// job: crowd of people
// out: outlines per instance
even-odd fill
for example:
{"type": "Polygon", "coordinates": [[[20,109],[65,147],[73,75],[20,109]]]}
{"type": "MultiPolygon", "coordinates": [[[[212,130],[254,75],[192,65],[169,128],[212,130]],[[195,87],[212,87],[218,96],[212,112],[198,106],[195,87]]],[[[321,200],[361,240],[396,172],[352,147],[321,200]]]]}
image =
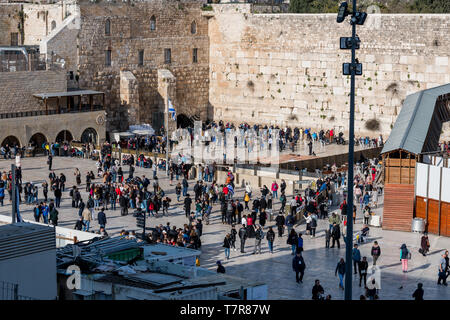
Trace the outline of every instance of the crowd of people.
{"type": "MultiPolygon", "coordinates": [[[[190,166],[181,155],[176,159],[170,160],[168,173],[170,185],[174,187],[177,203],[182,203],[187,223],[180,227],[158,224],[145,235],[145,241],[197,249],[201,248],[201,239],[204,224],[208,226],[214,205],[220,206],[221,223],[231,226],[222,243],[226,260],[230,259],[232,250],[237,251],[236,242],[239,238],[241,253],[245,253],[246,242],[254,238],[253,254],[262,254],[262,241],[267,240],[268,253],[273,253],[276,236],[283,238],[286,231],[286,244],[291,247],[292,267],[298,283],[302,283],[307,264],[303,256],[306,237],[314,238],[320,221],[329,221],[325,231],[325,249],[340,248],[340,239],[346,232],[346,224],[355,223],[358,210],[362,213],[364,220],[361,230],[355,234],[356,242],[351,255],[355,274],[359,274],[359,286],[364,285],[368,299],[377,299],[379,292],[373,278],[367,283],[369,264],[368,258],[360,254],[359,245],[368,241],[370,218],[378,204],[378,199],[383,187],[377,183],[377,176],[382,167],[379,159],[365,160],[355,164],[353,216],[353,221],[346,221],[348,205],[345,200],[346,174],[337,170],[335,165],[331,167],[331,174],[313,181],[302,193],[296,191],[289,200],[286,194],[287,182],[274,180],[270,187],[264,185],[256,193],[248,182],[241,198],[235,195],[235,178],[232,171],[228,170],[225,181],[219,183],[214,179],[217,168],[215,164],[207,164],[198,167],[195,183],[190,190],[190,166]],[[298,232],[300,222],[305,223],[305,231],[298,232]],[[339,204],[337,212],[330,212],[335,203],[339,204]],[[193,192],[192,198],[188,190],[193,192]]],[[[73,172],[76,184],[68,188],[73,209],[79,215],[74,228],[78,230],[91,231],[91,221],[97,220],[99,227],[98,233],[107,237],[107,219],[105,211],[120,209],[121,215],[145,216],[149,217],[168,216],[172,200],[167,196],[158,181],[158,171],[166,171],[164,167],[150,158],[132,157],[126,176],[119,160],[112,158],[111,144],[104,144],[97,162],[97,172],[87,171],[83,173],[85,178],[85,191],[89,194],[84,200],[81,194],[82,173],[78,168],[73,172]],[[152,176],[134,176],[135,166],[151,168],[152,176]],[[149,162],[147,166],[141,162],[149,162]]],[[[49,180],[41,185],[26,183],[22,186],[22,174],[20,166],[15,173],[20,200],[33,207],[35,221],[58,225],[58,209],[61,203],[62,194],[66,189],[66,176],[61,172],[58,176],[51,168],[52,151],[49,155],[49,180]],[[55,196],[49,200],[49,191],[55,196]],[[38,196],[41,188],[43,197],[38,196]]],[[[0,202],[2,206],[7,190],[11,198],[11,187],[12,173],[2,172],[0,184],[0,202]]],[[[439,284],[446,285],[449,268],[447,251],[442,257],[439,267],[439,284]]],[[[403,272],[407,272],[411,253],[406,244],[399,246],[403,272]]],[[[320,280],[316,280],[312,292],[313,300],[331,299],[331,295],[325,295],[320,280]]],[[[345,261],[342,257],[334,270],[339,279],[339,287],[344,290],[345,261]]],[[[381,246],[375,240],[371,249],[372,265],[376,266],[381,253],[381,246]]],[[[421,243],[421,253],[425,256],[431,247],[425,234],[421,243]]],[[[123,230],[121,234],[132,238],[137,237],[136,232],[123,230]]],[[[225,270],[218,262],[220,272],[225,270]]],[[[415,296],[421,296],[420,289],[415,296]]]]}

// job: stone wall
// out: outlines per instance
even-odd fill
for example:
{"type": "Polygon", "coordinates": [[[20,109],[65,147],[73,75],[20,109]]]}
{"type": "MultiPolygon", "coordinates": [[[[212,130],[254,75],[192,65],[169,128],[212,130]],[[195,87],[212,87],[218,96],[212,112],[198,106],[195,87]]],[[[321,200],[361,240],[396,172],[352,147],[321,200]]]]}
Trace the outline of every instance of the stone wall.
{"type": "MultiPolygon", "coordinates": [[[[37,71],[25,72],[0,72],[0,113],[13,113],[18,112],[44,110],[44,106],[42,102],[33,96],[33,94],[47,92],[58,92],[67,90],[66,72],[48,71],[37,71]]],[[[49,109],[52,109],[56,106],[48,105],[49,109]]]]}
{"type": "Polygon", "coordinates": [[[122,120],[127,114],[126,107],[120,105],[120,70],[130,71],[138,81],[139,89],[139,114],[141,122],[152,123],[163,110],[160,96],[157,91],[158,83],[157,70],[161,68],[170,70],[177,80],[176,99],[178,103],[175,107],[178,114],[197,115],[205,119],[208,102],[209,79],[209,56],[208,23],[206,18],[202,16],[201,6],[204,1],[198,0],[178,1],[157,0],[148,2],[130,3],[96,3],[84,2],[80,4],[81,28],[78,40],[78,67],[80,78],[80,87],[83,87],[106,92],[106,104],[108,108],[108,130],[121,129],[122,120]],[[167,47],[171,49],[171,64],[166,64],[164,60],[164,51],[167,47]],[[105,55],[107,50],[111,50],[111,66],[105,66],[105,55]],[[150,19],[154,15],[156,19],[156,30],[150,31],[150,19]],[[111,24],[110,35],[105,35],[105,23],[108,18],[111,24]],[[198,48],[198,63],[193,63],[193,48],[198,48]],[[144,50],[144,65],[139,64],[139,50],[144,50]],[[195,21],[196,27],[195,35],[191,33],[191,24],[195,21]]]}
{"type": "MultiPolygon", "coordinates": [[[[348,23],[336,24],[336,14],[251,14],[250,4],[224,5],[214,5],[214,17],[209,19],[210,53],[210,102],[214,109],[214,118],[232,121],[246,121],[250,123],[267,123],[327,129],[333,127],[337,130],[346,132],[348,127],[350,78],[342,75],[342,63],[351,61],[350,51],[339,50],[339,36],[351,36],[351,28],[348,23]]],[[[370,15],[364,26],[358,26],[357,32],[362,42],[356,56],[363,65],[363,76],[357,77],[355,128],[356,134],[376,136],[381,133],[386,137],[389,133],[406,95],[450,82],[449,52],[450,48],[450,15],[413,14],[409,15],[370,15]],[[381,125],[379,131],[368,131],[365,127],[366,120],[377,118],[381,125]]],[[[450,137],[447,125],[444,137],[450,137]]]]}
{"type": "Polygon", "coordinates": [[[10,4],[2,3],[0,6],[0,46],[11,46],[11,33],[18,33],[19,45],[21,44],[21,33],[18,28],[18,25],[20,21],[18,13],[21,9],[21,4],[10,4]]]}

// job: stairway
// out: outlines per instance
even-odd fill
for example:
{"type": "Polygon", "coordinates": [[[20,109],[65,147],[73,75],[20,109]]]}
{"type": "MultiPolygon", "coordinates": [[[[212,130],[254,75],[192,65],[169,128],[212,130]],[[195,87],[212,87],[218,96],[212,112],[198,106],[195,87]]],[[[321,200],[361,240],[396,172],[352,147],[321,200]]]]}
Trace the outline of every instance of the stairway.
{"type": "Polygon", "coordinates": [[[406,184],[386,184],[384,191],[384,203],[382,229],[404,231],[410,232],[414,211],[414,185],[406,184]]]}

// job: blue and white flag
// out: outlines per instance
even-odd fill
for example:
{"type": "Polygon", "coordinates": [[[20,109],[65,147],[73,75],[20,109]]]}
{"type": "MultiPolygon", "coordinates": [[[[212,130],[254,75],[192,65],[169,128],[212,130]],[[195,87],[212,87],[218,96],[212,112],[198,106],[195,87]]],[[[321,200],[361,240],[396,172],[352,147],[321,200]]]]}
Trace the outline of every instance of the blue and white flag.
{"type": "Polygon", "coordinates": [[[229,191],[233,196],[234,193],[234,189],[232,185],[230,184],[228,184],[227,187],[229,191]]]}
{"type": "Polygon", "coordinates": [[[174,121],[176,120],[176,112],[174,107],[170,98],[168,100],[168,112],[169,112],[171,116],[174,121]]]}

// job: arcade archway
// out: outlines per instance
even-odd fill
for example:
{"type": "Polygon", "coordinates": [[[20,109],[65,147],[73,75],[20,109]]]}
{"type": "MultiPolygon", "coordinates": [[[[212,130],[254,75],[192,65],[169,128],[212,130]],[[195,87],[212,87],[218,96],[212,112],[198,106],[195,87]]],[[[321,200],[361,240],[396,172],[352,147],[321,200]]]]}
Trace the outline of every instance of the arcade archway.
{"type": "Polygon", "coordinates": [[[66,130],[62,130],[64,131],[59,132],[57,136],[56,137],[55,142],[61,143],[66,142],[70,142],[73,140],[73,136],[70,131],[66,130]]]}
{"type": "Polygon", "coordinates": [[[43,145],[47,142],[47,139],[44,134],[40,133],[36,133],[30,138],[29,143],[33,148],[34,146],[34,154],[39,153],[45,153],[45,149],[43,145]]]}
{"type": "Polygon", "coordinates": [[[5,146],[7,145],[11,147],[12,146],[16,146],[21,147],[20,142],[18,138],[14,136],[9,136],[5,138],[2,143],[1,146],[5,146]]]}
{"type": "Polygon", "coordinates": [[[178,115],[177,116],[177,128],[184,128],[193,127],[194,125],[194,121],[190,118],[184,114],[180,114],[178,115]]]}
{"type": "Polygon", "coordinates": [[[81,136],[81,142],[84,143],[92,143],[97,144],[98,142],[98,135],[96,130],[92,128],[88,128],[84,130],[81,136]]]}

